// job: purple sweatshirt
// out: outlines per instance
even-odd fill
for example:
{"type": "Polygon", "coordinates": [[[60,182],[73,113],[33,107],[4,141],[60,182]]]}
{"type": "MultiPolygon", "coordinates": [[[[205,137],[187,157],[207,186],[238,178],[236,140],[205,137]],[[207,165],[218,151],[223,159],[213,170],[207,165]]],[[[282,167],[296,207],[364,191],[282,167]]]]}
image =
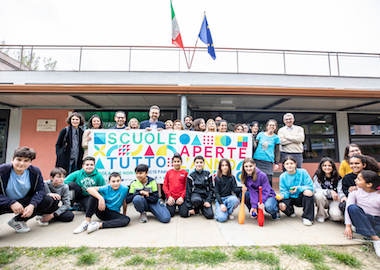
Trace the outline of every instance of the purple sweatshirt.
{"type": "Polygon", "coordinates": [[[258,207],[259,197],[259,186],[262,186],[262,203],[265,203],[268,198],[271,197],[275,197],[276,195],[269,182],[266,174],[262,172],[256,167],[255,169],[256,171],[257,177],[256,181],[253,181],[251,176],[247,176],[246,179],[246,184],[245,184],[250,194],[250,198],[251,206],[252,208],[256,208],[258,207]]]}

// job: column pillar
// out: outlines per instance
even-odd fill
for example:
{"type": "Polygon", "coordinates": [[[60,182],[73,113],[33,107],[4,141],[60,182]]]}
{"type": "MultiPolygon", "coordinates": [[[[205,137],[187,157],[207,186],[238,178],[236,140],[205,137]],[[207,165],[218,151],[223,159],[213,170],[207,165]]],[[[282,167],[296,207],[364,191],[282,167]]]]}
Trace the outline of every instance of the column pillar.
{"type": "Polygon", "coordinates": [[[187,115],[188,106],[187,105],[187,97],[184,95],[182,95],[181,98],[181,121],[184,122],[184,119],[187,115]]]}
{"type": "Polygon", "coordinates": [[[344,154],[345,148],[350,142],[350,129],[348,121],[348,117],[347,112],[342,111],[344,112],[336,112],[337,132],[338,143],[339,153],[339,160],[341,160],[344,158],[344,154]]]}

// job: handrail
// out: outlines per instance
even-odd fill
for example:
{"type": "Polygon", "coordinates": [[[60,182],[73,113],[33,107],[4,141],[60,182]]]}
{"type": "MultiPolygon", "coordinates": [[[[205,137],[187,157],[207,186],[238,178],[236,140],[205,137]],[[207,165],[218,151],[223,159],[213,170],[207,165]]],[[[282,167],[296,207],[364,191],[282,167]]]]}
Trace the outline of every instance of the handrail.
{"type": "MultiPolygon", "coordinates": [[[[380,77],[380,53],[349,52],[337,51],[286,50],[274,49],[237,48],[215,47],[217,57],[215,61],[210,58],[205,58],[207,54],[207,47],[188,47],[184,47],[185,55],[181,54],[182,49],[172,46],[148,46],[126,45],[12,45],[0,44],[0,51],[22,51],[16,57],[11,55],[14,59],[22,57],[31,59],[34,53],[42,58],[47,57],[57,60],[57,66],[55,70],[69,70],[82,71],[86,70],[107,71],[119,70],[124,71],[167,71],[190,72],[212,72],[245,73],[301,75],[360,77],[380,77]],[[120,57],[101,55],[107,51],[124,51],[128,53],[120,57]],[[195,54],[198,59],[193,67],[191,62],[189,66],[184,65],[188,61],[181,61],[181,57],[193,58],[195,54]],[[168,59],[175,62],[162,61],[162,55],[174,52],[168,59]],[[79,54],[66,58],[68,51],[75,51],[79,54]],[[153,53],[153,57],[139,54],[139,51],[153,53]],[[361,61],[360,66],[354,61],[361,61]],[[265,59],[270,56],[280,58],[271,58],[265,59]],[[98,55],[92,55],[96,51],[98,55]],[[107,68],[107,64],[113,66],[107,68]]],[[[30,61],[27,66],[32,70],[30,61]]]]}

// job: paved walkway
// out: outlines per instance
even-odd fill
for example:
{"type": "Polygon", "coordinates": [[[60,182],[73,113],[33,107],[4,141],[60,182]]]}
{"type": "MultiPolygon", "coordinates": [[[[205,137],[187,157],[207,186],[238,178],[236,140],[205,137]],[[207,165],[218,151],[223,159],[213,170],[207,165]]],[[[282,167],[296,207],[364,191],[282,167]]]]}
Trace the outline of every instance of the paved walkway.
{"type": "MultiPolygon", "coordinates": [[[[208,220],[200,215],[187,218],[182,218],[176,215],[168,224],[163,224],[157,221],[152,215],[148,213],[149,221],[144,224],[138,223],[139,215],[131,205],[129,204],[127,214],[131,218],[131,222],[126,228],[110,229],[102,229],[91,234],[83,233],[74,236],[73,231],[84,219],[84,212],[75,212],[75,218],[71,223],[54,222],[46,227],[38,227],[36,219],[29,220],[27,225],[31,227],[31,232],[24,234],[18,234],[7,224],[8,220],[13,217],[13,214],[5,214],[0,216],[0,246],[16,246],[43,247],[67,245],[71,247],[87,246],[94,247],[120,247],[124,246],[135,247],[161,247],[172,246],[189,247],[212,246],[246,246],[251,245],[266,246],[283,244],[338,245],[353,245],[361,242],[347,240],[343,236],[344,224],[328,221],[322,224],[315,222],[313,226],[303,226],[301,217],[302,209],[296,207],[297,218],[291,218],[283,215],[281,220],[273,221],[270,216],[266,214],[266,220],[263,227],[259,227],[256,220],[250,218],[247,208],[245,224],[241,225],[237,222],[238,209],[235,210],[235,220],[229,220],[223,224],[212,220],[208,220]]],[[[97,221],[96,217],[92,220],[97,221]]]]}

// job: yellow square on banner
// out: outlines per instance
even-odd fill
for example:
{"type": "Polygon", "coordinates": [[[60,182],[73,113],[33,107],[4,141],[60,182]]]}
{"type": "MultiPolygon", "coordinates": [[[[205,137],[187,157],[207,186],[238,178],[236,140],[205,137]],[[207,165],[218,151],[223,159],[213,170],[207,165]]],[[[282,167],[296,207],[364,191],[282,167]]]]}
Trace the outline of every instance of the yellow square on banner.
{"type": "Polygon", "coordinates": [[[243,136],[238,136],[238,142],[242,142],[243,140],[243,136]]]}
{"type": "Polygon", "coordinates": [[[215,146],[223,146],[221,140],[223,136],[224,135],[216,135],[215,138],[215,146]]]}

